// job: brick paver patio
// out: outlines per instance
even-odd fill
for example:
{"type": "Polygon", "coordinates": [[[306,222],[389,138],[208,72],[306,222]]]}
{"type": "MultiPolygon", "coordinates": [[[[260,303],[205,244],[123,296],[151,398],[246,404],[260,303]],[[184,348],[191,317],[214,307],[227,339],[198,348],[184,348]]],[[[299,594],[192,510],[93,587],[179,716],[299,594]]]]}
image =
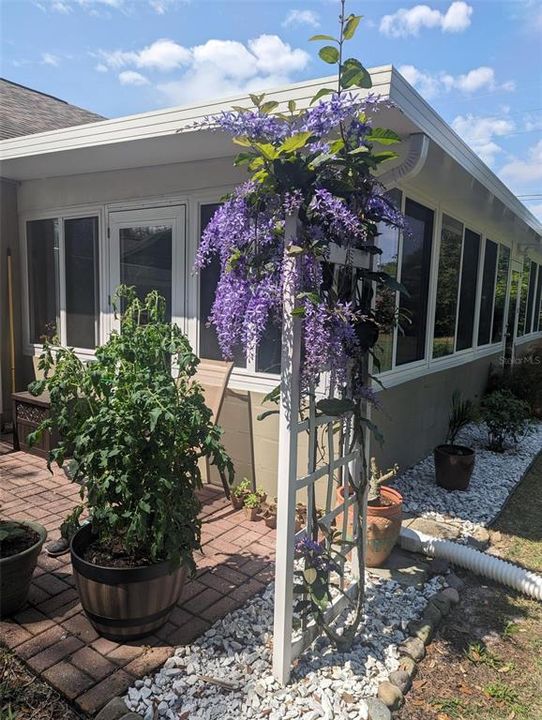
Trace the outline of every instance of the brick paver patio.
{"type": "MultiPolygon", "coordinates": [[[[84,712],[93,715],[112,697],[123,693],[134,680],[161,666],[177,646],[190,643],[215,621],[240,605],[263,588],[272,577],[275,535],[263,522],[249,522],[242,512],[234,512],[220,490],[207,485],[201,493],[203,522],[202,537],[204,552],[196,558],[198,569],[196,577],[187,583],[182,597],[167,624],[154,635],[130,644],[118,644],[98,636],[82,611],[74,584],[69,555],[51,559],[42,551],[35,572],[27,606],[12,619],[0,622],[0,639],[37,673],[84,712]]],[[[59,468],[49,474],[44,460],[21,452],[0,455],[1,512],[3,516],[18,519],[35,519],[48,529],[48,541],[58,538],[60,522],[78,500],[79,487],[68,480],[59,468]]]]}

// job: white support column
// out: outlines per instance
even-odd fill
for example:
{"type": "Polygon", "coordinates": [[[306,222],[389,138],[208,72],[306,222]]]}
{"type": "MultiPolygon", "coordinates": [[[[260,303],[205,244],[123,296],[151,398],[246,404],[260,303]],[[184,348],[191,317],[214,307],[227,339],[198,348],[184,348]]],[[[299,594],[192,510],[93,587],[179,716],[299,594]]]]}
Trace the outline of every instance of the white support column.
{"type": "MultiPolygon", "coordinates": [[[[285,684],[289,681],[292,656],[293,580],[293,565],[294,559],[298,429],[300,392],[300,370],[301,326],[300,319],[291,315],[295,305],[295,272],[297,260],[295,256],[285,255],[285,284],[284,288],[281,369],[280,416],[279,425],[279,453],[277,487],[277,512],[273,657],[273,674],[280,683],[285,684]]],[[[295,239],[297,232],[297,215],[287,216],[285,227],[286,246],[295,239]]]]}

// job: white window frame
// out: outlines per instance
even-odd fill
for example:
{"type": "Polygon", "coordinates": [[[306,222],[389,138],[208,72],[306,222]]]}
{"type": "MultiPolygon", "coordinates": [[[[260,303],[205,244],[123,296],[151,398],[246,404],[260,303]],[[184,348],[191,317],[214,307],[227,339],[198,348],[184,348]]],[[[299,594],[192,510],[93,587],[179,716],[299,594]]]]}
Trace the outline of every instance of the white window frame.
{"type": "MultiPolygon", "coordinates": [[[[534,289],[533,306],[531,314],[531,327],[535,325],[535,321],[542,309],[542,293],[541,295],[539,308],[535,308],[535,303],[538,283],[542,283],[542,258],[536,259],[527,253],[521,259],[522,266],[520,284],[520,291],[525,267],[525,261],[536,264],[536,272],[537,278],[534,289]]],[[[525,333],[521,336],[517,337],[517,325],[519,321],[519,311],[516,323],[515,336],[515,347],[542,338],[542,322],[538,330],[531,330],[530,334],[525,333]]],[[[527,324],[527,315],[525,319],[525,324],[527,324]]]]}

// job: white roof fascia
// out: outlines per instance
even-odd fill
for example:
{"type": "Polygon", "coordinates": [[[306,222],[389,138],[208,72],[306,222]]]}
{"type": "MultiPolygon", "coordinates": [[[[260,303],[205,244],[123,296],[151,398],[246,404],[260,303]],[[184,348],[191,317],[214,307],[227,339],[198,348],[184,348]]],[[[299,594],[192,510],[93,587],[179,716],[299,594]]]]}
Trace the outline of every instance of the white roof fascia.
{"type": "Polygon", "coordinates": [[[542,224],[480,158],[403,77],[393,66],[392,74],[390,98],[405,115],[460,165],[466,170],[517,216],[537,233],[542,235],[542,224]]]}

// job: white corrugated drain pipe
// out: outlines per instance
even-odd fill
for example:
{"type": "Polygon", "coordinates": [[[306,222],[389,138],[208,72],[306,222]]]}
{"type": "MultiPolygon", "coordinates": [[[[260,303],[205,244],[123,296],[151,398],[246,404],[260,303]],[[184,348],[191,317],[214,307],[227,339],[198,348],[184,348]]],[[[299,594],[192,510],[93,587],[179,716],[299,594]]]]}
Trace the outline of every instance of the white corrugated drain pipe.
{"type": "Polygon", "coordinates": [[[402,528],[399,541],[402,548],[411,552],[422,553],[429,556],[443,559],[510,587],[542,602],[542,576],[496,557],[477,550],[468,546],[447,540],[435,538],[409,528],[402,528]]]}

